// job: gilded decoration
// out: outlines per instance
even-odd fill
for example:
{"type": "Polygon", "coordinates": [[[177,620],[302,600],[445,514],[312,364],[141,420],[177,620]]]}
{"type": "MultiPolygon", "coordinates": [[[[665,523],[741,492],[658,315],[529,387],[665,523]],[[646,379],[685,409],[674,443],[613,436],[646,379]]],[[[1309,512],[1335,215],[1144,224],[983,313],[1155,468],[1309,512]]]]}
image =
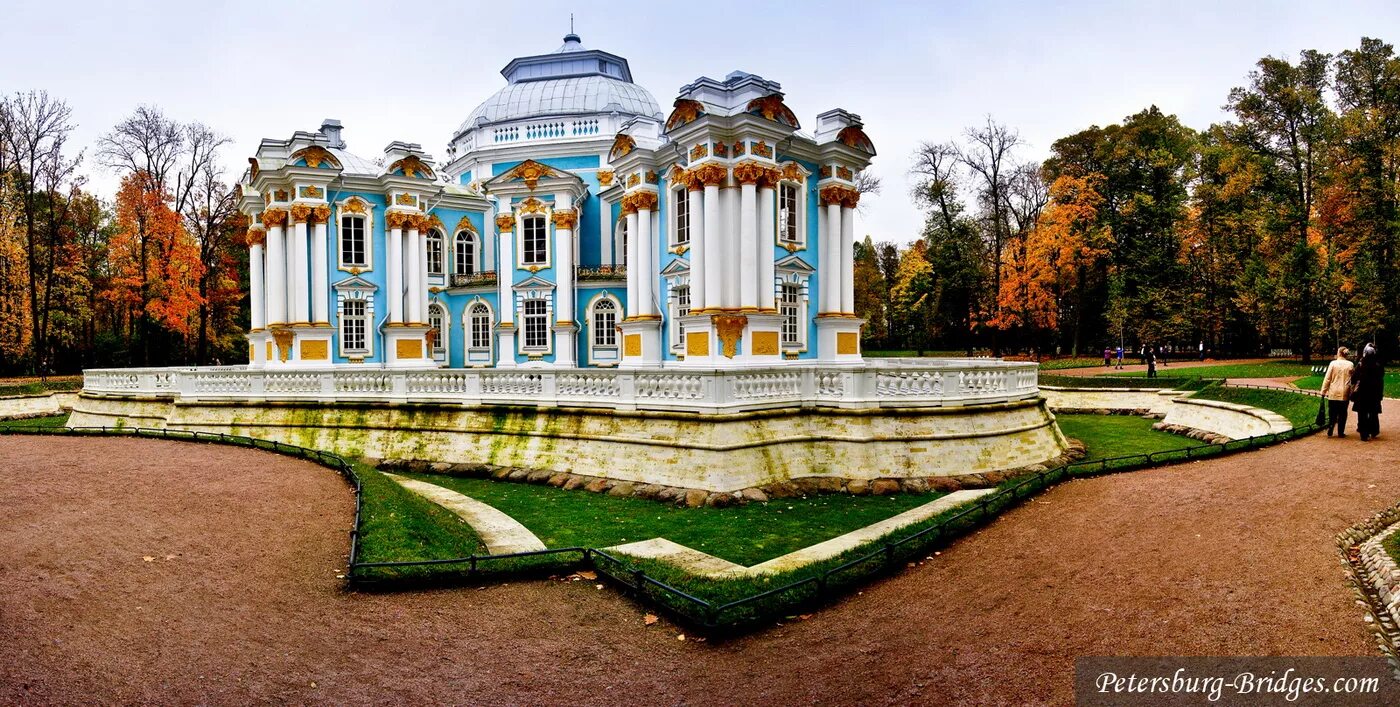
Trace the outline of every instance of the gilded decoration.
{"type": "Polygon", "coordinates": [[[751,100],[747,107],[747,112],[764,117],[766,119],[785,125],[794,129],[800,128],[796,115],[785,105],[780,94],[769,94],[771,95],[751,100]]]}
{"type": "Polygon", "coordinates": [[[642,354],[642,342],[640,334],[626,334],[624,338],[624,357],[640,357],[642,354]]]}
{"type": "Polygon", "coordinates": [[[733,168],[733,175],[735,180],[741,184],[755,184],[766,176],[767,168],[755,162],[749,161],[738,163],[733,168]]]}
{"type": "Polygon", "coordinates": [[[833,185],[821,188],[819,197],[821,205],[827,205],[835,203],[847,208],[855,208],[859,200],[860,193],[852,187],[838,185],[833,185]]]}
{"type": "Polygon", "coordinates": [[[368,203],[357,197],[352,197],[341,206],[342,213],[368,215],[368,203]]]}
{"type": "Polygon", "coordinates": [[[412,230],[417,230],[421,232],[427,232],[433,225],[431,219],[421,214],[411,214],[408,219],[409,228],[412,230]]]}
{"type": "Polygon", "coordinates": [[[658,184],[658,176],[656,172],[651,170],[649,170],[645,173],[644,178],[645,182],[652,184],[658,184]]]}
{"type": "Polygon", "coordinates": [[[626,188],[630,188],[640,185],[640,174],[636,173],[632,173],[627,177],[626,184],[626,188]]]}
{"type": "Polygon", "coordinates": [[[709,149],[707,144],[702,143],[694,146],[690,151],[689,156],[691,160],[697,160],[709,155],[709,149]]]}
{"type": "Polygon", "coordinates": [[[303,341],[301,345],[301,360],[312,361],[310,360],[323,361],[328,359],[328,341],[318,339],[303,341]]]}
{"type": "Polygon", "coordinates": [[[466,232],[476,233],[476,228],[467,216],[463,216],[457,223],[454,229],[454,233],[459,232],[468,231],[466,232]]]}
{"type": "Polygon", "coordinates": [[[714,156],[722,158],[729,158],[729,149],[726,143],[722,142],[716,142],[714,146],[714,156]]]}
{"type": "Polygon", "coordinates": [[[324,204],[313,207],[311,217],[311,223],[327,223],[330,216],[330,207],[324,204]]]}
{"type": "Polygon", "coordinates": [[[249,246],[260,245],[264,245],[266,238],[266,233],[264,229],[259,227],[254,226],[249,228],[246,235],[246,240],[249,246]]]}
{"type": "Polygon", "coordinates": [[[322,188],[315,186],[304,186],[299,188],[300,197],[305,198],[319,199],[324,198],[325,193],[322,188]]]}
{"type": "Polygon", "coordinates": [[[289,197],[289,191],[280,189],[275,191],[275,201],[282,202],[288,201],[289,197]]]}
{"type": "Polygon", "coordinates": [[[417,199],[415,195],[407,193],[400,193],[395,198],[395,204],[401,206],[408,206],[412,207],[417,205],[417,199]]]}
{"type": "Polygon", "coordinates": [[[843,166],[837,166],[836,173],[837,177],[846,181],[853,181],[853,172],[850,168],[843,166]]]}
{"type": "Polygon", "coordinates": [[[635,140],[631,136],[619,133],[615,138],[609,154],[609,161],[614,161],[628,154],[636,148],[635,140]]]}
{"type": "Polygon", "coordinates": [[[388,175],[401,172],[403,176],[411,178],[432,179],[436,178],[434,171],[416,155],[410,155],[393,162],[387,170],[388,175]]]}
{"type": "Polygon", "coordinates": [[[599,170],[597,173],[597,178],[600,186],[607,187],[611,185],[614,179],[614,172],[611,170],[599,170]]]}
{"type": "Polygon", "coordinates": [[[296,204],[291,207],[290,214],[292,223],[297,224],[306,222],[310,216],[312,211],[311,207],[301,204],[296,204]]]}
{"type": "Polygon", "coordinates": [[[545,213],[546,209],[546,205],[538,199],[530,197],[516,205],[516,210],[526,214],[541,213],[545,213]]]}
{"type": "Polygon", "coordinates": [[[769,331],[752,332],[752,353],[755,355],[779,355],[779,332],[769,331]]]}
{"type": "Polygon", "coordinates": [[[746,144],[742,141],[735,141],[733,148],[733,156],[738,157],[744,155],[746,151],[746,144]]]}
{"type": "Polygon", "coordinates": [[[270,208],[263,211],[260,217],[262,224],[267,227],[280,226],[286,223],[288,215],[286,209],[276,208],[270,208]]]}
{"type": "Polygon", "coordinates": [[[418,339],[398,339],[396,342],[396,358],[405,360],[410,359],[419,359],[423,358],[422,351],[422,340],[418,339]]]}
{"type": "Polygon", "coordinates": [[[251,156],[248,160],[250,164],[250,182],[257,179],[260,173],[260,166],[257,159],[251,156]]]}
{"type": "Polygon", "coordinates": [[[773,150],[765,141],[761,140],[758,142],[753,144],[752,149],[752,154],[760,157],[772,159],[773,155],[773,150]]]}
{"type": "Polygon", "coordinates": [[[513,214],[507,213],[496,215],[495,222],[498,231],[505,232],[510,232],[514,229],[515,223],[515,218],[513,214]]]}
{"type": "Polygon", "coordinates": [[[658,203],[658,195],[652,191],[637,191],[624,197],[622,201],[622,205],[624,212],[629,212],[643,210],[655,210],[658,203]]]}
{"type": "Polygon", "coordinates": [[[447,231],[445,225],[438,215],[434,214],[431,214],[426,217],[426,228],[436,228],[443,231],[447,231]]]}
{"type": "Polygon", "coordinates": [[[691,174],[703,184],[707,186],[717,186],[722,184],[728,177],[728,170],[724,167],[720,165],[711,163],[712,164],[706,164],[691,170],[691,174]]]}
{"type": "Polygon", "coordinates": [[[275,341],[280,361],[285,362],[289,360],[291,354],[294,337],[294,333],[291,330],[279,327],[271,329],[270,333],[275,341]]]}
{"type": "Polygon", "coordinates": [[[552,215],[552,221],[557,229],[565,229],[572,230],[576,227],[578,220],[578,214],[576,210],[572,209],[555,210],[552,215]]]}
{"type": "Polygon", "coordinates": [[[727,358],[733,358],[738,350],[738,344],[747,321],[747,317],[740,315],[713,315],[712,319],[721,342],[723,355],[727,358]]]}
{"type": "Polygon", "coordinates": [[[411,216],[410,214],[402,212],[390,212],[385,214],[385,223],[387,228],[392,229],[402,229],[408,226],[411,216]]]}
{"type": "Polygon", "coordinates": [[[313,145],[294,152],[288,159],[288,164],[294,164],[299,161],[304,161],[307,167],[320,168],[322,164],[326,164],[329,168],[341,169],[342,165],[336,157],[325,148],[313,145]]]}
{"type": "Polygon", "coordinates": [[[854,355],[859,354],[859,337],[857,333],[853,332],[837,332],[837,355],[854,355]]]}
{"type": "Polygon", "coordinates": [[[839,141],[848,146],[865,152],[872,155],[876,152],[872,142],[868,136],[860,127],[854,126],[848,126],[840,131],[836,137],[839,141]]]}
{"type": "Polygon", "coordinates": [[[831,178],[832,174],[832,170],[829,165],[825,165],[820,167],[819,172],[819,177],[823,179],[831,178]]]}
{"type": "Polygon", "coordinates": [[[686,332],[686,356],[709,356],[709,333],[706,331],[693,332],[686,332]]]}
{"type": "Polygon", "coordinates": [[[503,177],[504,180],[522,180],[530,190],[535,189],[540,179],[545,178],[551,178],[559,176],[552,168],[533,160],[526,160],[507,172],[503,177]]]}
{"type": "Polygon", "coordinates": [[[783,165],[781,178],[801,183],[804,177],[802,169],[796,162],[788,162],[783,165]]]}
{"type": "Polygon", "coordinates": [[[706,113],[702,104],[694,99],[679,98],[675,101],[673,110],[665,125],[665,131],[670,131],[694,121],[706,113]]]}

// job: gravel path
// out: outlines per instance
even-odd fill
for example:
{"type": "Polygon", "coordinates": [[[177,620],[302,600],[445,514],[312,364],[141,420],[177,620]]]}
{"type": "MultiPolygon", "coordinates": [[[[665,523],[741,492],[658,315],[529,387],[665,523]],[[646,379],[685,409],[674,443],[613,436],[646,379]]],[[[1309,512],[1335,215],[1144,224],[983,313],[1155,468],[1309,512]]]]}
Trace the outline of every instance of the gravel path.
{"type": "Polygon", "coordinates": [[[933,558],[810,618],[722,644],[677,640],[678,629],[664,622],[644,627],[642,607],[588,581],[538,581],[500,586],[394,594],[347,594],[335,575],[344,558],[352,498],[342,481],[327,469],[253,450],[146,440],[25,437],[0,439],[0,702],[443,703],[717,704],[722,703],[1070,703],[1073,658],[1082,655],[1374,655],[1372,640],[1344,580],[1332,538],[1337,531],[1400,499],[1400,404],[1387,403],[1382,439],[1372,443],[1316,437],[1229,458],[1063,484],[933,558]]]}

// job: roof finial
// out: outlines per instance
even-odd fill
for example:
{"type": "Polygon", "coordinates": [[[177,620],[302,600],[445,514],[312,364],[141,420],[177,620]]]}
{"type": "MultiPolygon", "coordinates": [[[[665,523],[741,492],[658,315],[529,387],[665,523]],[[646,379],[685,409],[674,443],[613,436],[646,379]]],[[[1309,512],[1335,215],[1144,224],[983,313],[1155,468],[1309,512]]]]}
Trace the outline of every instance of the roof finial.
{"type": "Polygon", "coordinates": [[[570,31],[564,38],[566,46],[571,43],[577,45],[581,45],[581,40],[574,30],[574,17],[573,13],[570,13],[570,31]]]}
{"type": "Polygon", "coordinates": [[[570,34],[574,34],[574,14],[570,12],[570,34]]]}

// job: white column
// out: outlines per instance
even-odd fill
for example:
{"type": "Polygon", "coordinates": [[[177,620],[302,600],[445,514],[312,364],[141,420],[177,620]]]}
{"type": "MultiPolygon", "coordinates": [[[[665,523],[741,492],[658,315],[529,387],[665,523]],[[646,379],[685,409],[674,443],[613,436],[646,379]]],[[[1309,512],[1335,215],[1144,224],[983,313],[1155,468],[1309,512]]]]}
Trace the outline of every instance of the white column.
{"type": "Polygon", "coordinates": [[[840,313],[840,256],[841,206],[838,201],[826,204],[826,214],[820,258],[822,266],[821,301],[821,313],[840,313]]]}
{"type": "Polygon", "coordinates": [[[707,269],[706,255],[707,247],[704,229],[704,191],[695,187],[687,191],[690,238],[691,242],[690,261],[690,285],[691,311],[706,310],[707,285],[706,281],[707,269]]]}
{"type": "Polygon", "coordinates": [[[739,306],[741,311],[750,312],[757,311],[759,307],[757,274],[758,270],[756,196],[756,184],[749,181],[740,185],[739,222],[739,258],[740,297],[739,306]]]}
{"type": "Polygon", "coordinates": [[[758,248],[758,282],[759,308],[763,311],[775,311],[775,230],[776,196],[775,189],[766,183],[758,192],[759,211],[758,248]]]}
{"type": "Polygon", "coordinates": [[[431,300],[429,290],[427,247],[428,231],[422,231],[418,239],[419,243],[418,252],[419,292],[419,305],[423,323],[427,323],[429,305],[431,300]]]}
{"type": "Polygon", "coordinates": [[[289,249],[289,261],[291,269],[291,280],[290,284],[293,293],[292,308],[289,318],[294,323],[305,323],[310,321],[309,294],[310,287],[308,261],[308,242],[307,223],[303,219],[293,225],[291,243],[289,249]]]}
{"type": "Polygon", "coordinates": [[[639,284],[642,267],[639,260],[639,247],[638,242],[639,220],[636,212],[625,214],[627,226],[626,260],[627,278],[627,314],[629,318],[641,315],[644,311],[639,296],[639,284]]]}
{"type": "Polygon", "coordinates": [[[287,271],[285,231],[281,224],[269,226],[267,232],[267,256],[265,272],[266,282],[266,321],[268,325],[286,323],[286,277],[287,271]]]}
{"type": "Polygon", "coordinates": [[[701,306],[705,312],[718,309],[722,306],[723,294],[721,257],[724,249],[719,191],[717,184],[705,184],[704,189],[704,238],[706,242],[705,257],[705,301],[701,306]]]}
{"type": "Polygon", "coordinates": [[[422,236],[416,225],[410,225],[406,237],[403,257],[407,288],[407,322],[416,324],[424,322],[420,291],[422,289],[421,272],[419,265],[421,254],[422,236]]]}
{"type": "MultiPolygon", "coordinates": [[[[555,229],[555,251],[557,275],[556,279],[558,300],[555,306],[556,319],[560,322],[573,322],[575,313],[575,279],[576,275],[574,257],[575,246],[573,228],[565,228],[556,224],[555,229]]],[[[560,212],[572,209],[572,195],[566,193],[555,195],[555,209],[560,212]]]]}
{"type": "MultiPolygon", "coordinates": [[[[264,268],[263,255],[264,247],[262,243],[253,243],[250,247],[249,261],[250,267],[250,288],[251,330],[260,330],[266,328],[265,295],[264,268]]],[[[266,232],[262,236],[266,239],[266,232]]]]}
{"type": "Polygon", "coordinates": [[[612,209],[609,204],[601,200],[598,201],[599,207],[600,258],[599,263],[604,266],[616,264],[614,249],[615,230],[612,225],[611,218],[612,209]]]}
{"type": "Polygon", "coordinates": [[[843,206],[841,212],[840,249],[840,290],[841,294],[840,311],[846,314],[854,314],[853,257],[853,238],[854,222],[853,217],[854,209],[848,206],[843,206]]]}
{"type": "Polygon", "coordinates": [[[722,307],[727,310],[737,310],[740,306],[740,266],[738,262],[739,255],[738,190],[731,188],[720,190],[721,210],[721,228],[722,238],[721,265],[723,277],[722,307]]]}
{"type": "MultiPolygon", "coordinates": [[[[497,266],[498,292],[498,313],[500,323],[514,324],[513,276],[514,270],[514,235],[513,230],[499,230],[498,235],[498,248],[499,260],[497,266]]],[[[499,357],[503,360],[507,358],[514,361],[515,350],[506,351],[499,351],[499,357]]]]}
{"type": "Polygon", "coordinates": [[[328,266],[327,244],[328,232],[327,223],[323,220],[314,225],[311,248],[311,283],[312,321],[318,323],[329,323],[328,308],[329,289],[328,282],[329,275],[328,266]]]}
{"type": "Polygon", "coordinates": [[[389,323],[404,323],[403,292],[403,232],[401,227],[394,227],[389,229],[388,238],[388,253],[386,295],[389,306],[389,323]]]}
{"type": "Polygon", "coordinates": [[[640,305],[637,310],[644,315],[653,315],[657,313],[654,304],[654,287],[656,275],[653,254],[654,248],[652,230],[652,210],[639,208],[636,216],[638,227],[636,235],[639,270],[637,274],[637,293],[640,305]]]}

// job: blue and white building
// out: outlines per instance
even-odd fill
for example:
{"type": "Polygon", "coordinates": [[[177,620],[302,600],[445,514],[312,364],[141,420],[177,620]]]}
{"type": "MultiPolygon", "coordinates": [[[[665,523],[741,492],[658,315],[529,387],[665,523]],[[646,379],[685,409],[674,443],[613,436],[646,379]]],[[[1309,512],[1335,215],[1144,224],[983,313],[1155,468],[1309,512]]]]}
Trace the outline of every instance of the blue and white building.
{"type": "Polygon", "coordinates": [[[392,367],[711,368],[770,366],[788,361],[858,363],[860,321],[854,314],[852,243],[856,176],[876,154],[858,116],[837,108],[818,115],[808,132],[785,104],[779,83],[743,72],[688,83],[664,113],[649,91],[634,83],[626,58],[586,47],[571,33],[553,53],[515,58],[502,71],[507,84],[475,109],[451,138],[444,160],[436,160],[415,143],[393,142],[375,159],[352,154],[336,119],[286,139],[263,139],[242,181],[240,208],[249,219],[251,290],[250,365],[255,368],[379,365],[392,367]]]}

